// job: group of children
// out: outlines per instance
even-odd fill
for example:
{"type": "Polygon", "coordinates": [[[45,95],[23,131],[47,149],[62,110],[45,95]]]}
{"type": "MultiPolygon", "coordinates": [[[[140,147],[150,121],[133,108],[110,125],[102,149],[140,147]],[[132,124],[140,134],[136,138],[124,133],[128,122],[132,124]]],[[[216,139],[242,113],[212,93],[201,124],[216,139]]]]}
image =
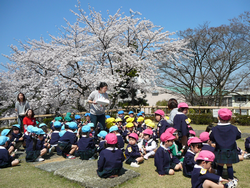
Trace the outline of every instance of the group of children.
{"type": "MultiPolygon", "coordinates": [[[[26,151],[26,162],[32,162],[34,161],[39,162],[44,160],[43,156],[47,153],[52,154],[54,151],[66,158],[71,159],[78,157],[83,160],[87,160],[98,159],[98,165],[97,174],[102,178],[117,177],[122,169],[124,161],[133,167],[139,167],[144,160],[148,160],[150,157],[154,158],[154,164],[159,176],[170,175],[174,175],[176,171],[182,170],[184,176],[191,178],[192,187],[196,188],[201,187],[229,187],[238,183],[234,177],[232,164],[239,162],[238,152],[236,142],[241,136],[240,131],[229,122],[233,113],[227,109],[220,109],[218,113],[219,122],[217,126],[211,128],[206,132],[201,133],[199,138],[195,136],[195,132],[190,125],[191,120],[186,115],[188,110],[188,106],[185,102],[178,105],[178,112],[172,117],[167,118],[162,110],[155,111],[155,120],[158,124],[156,130],[154,122],[149,119],[145,119],[145,112],[138,113],[136,118],[133,111],[128,112],[129,115],[124,115],[124,111],[119,111],[116,119],[106,115],[106,128],[103,130],[99,129],[104,126],[95,126],[90,121],[90,114],[86,112],[85,117],[86,121],[82,122],[80,115],[75,115],[75,120],[72,119],[69,112],[65,117],[63,122],[61,117],[56,117],[51,123],[51,131],[48,133],[47,124],[41,123],[38,127],[28,126],[24,134],[21,133],[20,124],[13,125],[11,129],[5,129],[1,132],[0,141],[0,167],[16,166],[20,161],[14,158],[16,151],[22,144],[26,151]],[[229,181],[222,178],[223,167],[226,163],[229,181]],[[173,119],[173,124],[168,123],[168,119],[173,119]],[[126,150],[124,147],[127,142],[126,150]],[[228,182],[223,185],[222,182],[228,182]]],[[[250,137],[246,139],[246,151],[249,152],[250,144],[250,137]]]]}

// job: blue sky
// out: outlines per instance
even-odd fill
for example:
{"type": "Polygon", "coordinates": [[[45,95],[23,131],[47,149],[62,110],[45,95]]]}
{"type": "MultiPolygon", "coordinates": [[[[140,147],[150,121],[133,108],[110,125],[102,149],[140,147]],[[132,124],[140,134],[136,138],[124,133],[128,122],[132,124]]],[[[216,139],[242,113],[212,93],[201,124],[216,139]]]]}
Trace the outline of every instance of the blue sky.
{"type": "MultiPolygon", "coordinates": [[[[156,25],[163,26],[165,31],[167,30],[172,32],[182,30],[189,28],[194,28],[203,23],[209,21],[211,26],[215,27],[220,25],[229,23],[228,19],[236,17],[244,12],[250,10],[250,0],[81,0],[82,9],[88,12],[88,5],[94,7],[96,11],[101,11],[104,16],[107,16],[106,11],[109,10],[110,14],[114,14],[121,7],[121,11],[128,15],[130,8],[134,11],[138,11],[142,13],[142,17],[150,20],[156,25]]],[[[56,36],[58,32],[57,28],[66,25],[63,18],[65,18],[73,24],[77,18],[70,11],[70,9],[76,11],[77,0],[0,0],[0,62],[5,64],[9,60],[1,55],[4,54],[8,55],[11,54],[11,50],[8,46],[12,44],[15,45],[19,44],[16,40],[26,41],[29,38],[38,40],[41,36],[46,39],[49,39],[48,33],[56,36]]],[[[0,69],[4,69],[0,65],[0,69]]]]}

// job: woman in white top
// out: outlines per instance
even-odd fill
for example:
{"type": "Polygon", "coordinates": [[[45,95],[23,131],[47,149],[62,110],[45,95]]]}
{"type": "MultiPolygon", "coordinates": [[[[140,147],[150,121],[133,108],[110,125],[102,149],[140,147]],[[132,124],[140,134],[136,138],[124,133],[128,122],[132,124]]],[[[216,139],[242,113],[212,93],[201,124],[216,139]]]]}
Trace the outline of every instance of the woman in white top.
{"type": "MultiPolygon", "coordinates": [[[[101,129],[105,129],[105,108],[109,103],[109,98],[107,93],[105,92],[108,90],[108,86],[107,83],[103,82],[101,82],[99,86],[99,87],[95,88],[97,89],[91,93],[88,98],[88,103],[92,104],[91,105],[90,108],[90,117],[92,124],[93,122],[96,129],[98,121],[102,126],[101,129]],[[102,104],[105,102],[106,102],[106,104],[102,104]]],[[[96,133],[97,135],[97,130],[96,133]]]]}
{"type": "Polygon", "coordinates": [[[24,94],[20,92],[17,96],[17,101],[15,105],[15,111],[17,111],[18,119],[18,124],[20,125],[22,132],[23,130],[22,131],[23,128],[23,119],[25,116],[26,112],[30,107],[28,101],[26,99],[24,94]]]}

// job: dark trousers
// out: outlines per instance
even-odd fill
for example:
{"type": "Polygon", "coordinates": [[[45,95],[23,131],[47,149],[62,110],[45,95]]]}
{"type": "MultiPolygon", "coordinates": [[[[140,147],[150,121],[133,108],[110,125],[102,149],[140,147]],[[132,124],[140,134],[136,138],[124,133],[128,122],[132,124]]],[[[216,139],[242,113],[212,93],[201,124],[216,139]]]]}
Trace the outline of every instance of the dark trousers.
{"type": "Polygon", "coordinates": [[[92,124],[93,122],[96,130],[97,128],[98,121],[102,126],[101,127],[101,130],[105,130],[106,127],[105,122],[105,114],[100,115],[96,115],[90,114],[90,117],[92,124]]]}

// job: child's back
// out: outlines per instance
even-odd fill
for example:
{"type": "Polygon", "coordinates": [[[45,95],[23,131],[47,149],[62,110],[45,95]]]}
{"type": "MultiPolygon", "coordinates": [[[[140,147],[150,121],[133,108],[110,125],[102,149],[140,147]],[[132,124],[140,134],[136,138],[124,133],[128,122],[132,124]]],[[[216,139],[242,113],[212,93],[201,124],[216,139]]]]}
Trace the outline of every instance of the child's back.
{"type": "Polygon", "coordinates": [[[241,138],[241,133],[238,129],[238,128],[234,126],[229,123],[224,123],[226,124],[219,124],[216,126],[212,128],[212,132],[210,134],[210,139],[211,141],[215,141],[216,145],[216,146],[215,150],[222,149],[237,149],[236,140],[240,138],[241,138]]]}
{"type": "Polygon", "coordinates": [[[103,169],[107,170],[114,169],[118,169],[122,168],[123,164],[123,162],[125,159],[122,151],[117,148],[114,149],[110,147],[109,147],[105,149],[100,153],[100,157],[98,161],[98,168],[99,166],[102,167],[97,169],[100,171],[104,170],[103,169]]]}
{"type": "Polygon", "coordinates": [[[51,134],[50,145],[54,145],[58,144],[59,138],[60,140],[59,131],[55,131],[51,134]]]}
{"type": "Polygon", "coordinates": [[[77,143],[77,138],[75,134],[74,135],[73,131],[70,130],[66,131],[66,133],[61,137],[60,137],[59,141],[65,142],[76,145],[77,143]]]}
{"type": "Polygon", "coordinates": [[[14,160],[13,157],[11,157],[8,151],[5,147],[1,146],[0,147],[0,168],[6,167],[10,167],[11,166],[11,162],[14,160]]]}
{"type": "Polygon", "coordinates": [[[95,148],[95,144],[94,143],[93,138],[85,137],[81,137],[83,138],[80,138],[77,144],[78,146],[78,150],[81,151],[79,150],[83,151],[95,148]]]}
{"type": "Polygon", "coordinates": [[[189,149],[185,155],[183,163],[183,175],[187,177],[191,177],[192,172],[195,164],[194,157],[195,157],[195,153],[194,153],[190,150],[189,149]]]}

